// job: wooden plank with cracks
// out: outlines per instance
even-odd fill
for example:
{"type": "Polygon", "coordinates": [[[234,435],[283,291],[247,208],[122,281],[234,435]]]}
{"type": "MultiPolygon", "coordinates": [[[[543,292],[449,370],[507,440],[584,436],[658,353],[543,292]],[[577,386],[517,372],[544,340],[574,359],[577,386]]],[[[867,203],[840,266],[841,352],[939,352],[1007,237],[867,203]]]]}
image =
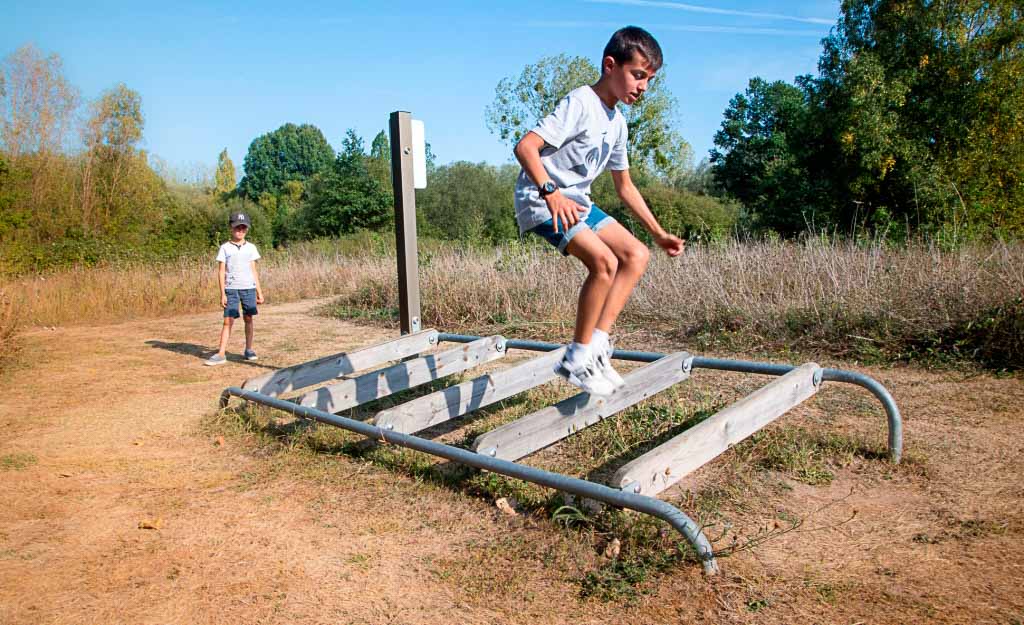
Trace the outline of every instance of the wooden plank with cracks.
{"type": "Polygon", "coordinates": [[[461,416],[543,384],[558,376],[552,371],[554,366],[562,357],[566,348],[562,348],[513,366],[437,392],[380,412],[375,416],[374,423],[379,427],[403,433],[414,433],[461,416]]]}
{"type": "Polygon", "coordinates": [[[274,371],[265,375],[249,379],[243,383],[242,388],[275,397],[291,391],[303,388],[341,377],[362,370],[369,369],[393,360],[398,360],[429,350],[438,343],[438,330],[429,329],[417,333],[405,335],[396,339],[363,348],[355,351],[339,353],[274,371]]]}
{"type": "Polygon", "coordinates": [[[329,412],[336,412],[372,401],[503,357],[506,353],[504,337],[498,335],[479,339],[446,351],[430,354],[377,371],[371,372],[305,393],[296,399],[297,403],[329,412]]]}
{"type": "Polygon", "coordinates": [[[474,441],[473,448],[476,452],[507,460],[516,460],[537,451],[573,434],[688,378],[692,358],[687,352],[677,352],[630,372],[624,377],[626,384],[609,396],[600,397],[582,393],[569,398],[553,406],[545,408],[482,435],[474,441]]]}
{"type": "Polygon", "coordinates": [[[612,478],[611,485],[618,488],[630,487],[631,492],[652,496],[663,491],[739,442],[764,427],[789,410],[815,394],[820,385],[820,367],[814,363],[807,363],[776,379],[765,386],[659,446],[621,467],[612,478]]]}

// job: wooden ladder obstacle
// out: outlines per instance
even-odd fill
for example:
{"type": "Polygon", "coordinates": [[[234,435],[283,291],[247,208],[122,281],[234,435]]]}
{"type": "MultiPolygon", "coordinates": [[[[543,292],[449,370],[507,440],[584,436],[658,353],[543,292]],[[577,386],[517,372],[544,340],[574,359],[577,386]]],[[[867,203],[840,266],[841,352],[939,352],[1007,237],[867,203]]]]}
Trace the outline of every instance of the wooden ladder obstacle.
{"type": "Polygon", "coordinates": [[[222,407],[234,396],[462,463],[533,482],[620,507],[631,508],[664,519],[688,539],[709,574],[718,571],[711,544],[688,515],[654,497],[815,394],[826,379],[863,385],[881,400],[889,417],[889,449],[892,460],[898,463],[902,447],[902,421],[890,394],[874,380],[853,372],[824,369],[813,363],[794,366],[699,358],[686,353],[616,352],[614,356],[648,363],[626,374],[624,386],[605,398],[580,393],[476,437],[469,451],[412,435],[554,380],[553,368],[565,351],[560,345],[506,339],[499,335],[484,337],[444,334],[430,328],[354,351],[330,355],[246,380],[241,387],[230,387],[221,394],[222,407]],[[693,369],[702,367],[779,376],[763,387],[619,468],[607,486],[541,470],[515,462],[690,378],[693,369]],[[512,348],[544,351],[543,355],[377,412],[367,424],[334,414],[500,359],[512,348]],[[444,340],[462,343],[457,347],[430,353],[444,340]],[[295,394],[286,401],[283,394],[295,394]]]}

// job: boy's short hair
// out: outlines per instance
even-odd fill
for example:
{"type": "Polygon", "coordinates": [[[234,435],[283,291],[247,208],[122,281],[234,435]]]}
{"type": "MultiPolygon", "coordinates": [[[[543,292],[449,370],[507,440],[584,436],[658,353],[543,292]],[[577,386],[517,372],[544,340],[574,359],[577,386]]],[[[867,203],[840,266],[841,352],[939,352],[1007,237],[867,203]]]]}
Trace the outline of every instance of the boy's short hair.
{"type": "Polygon", "coordinates": [[[604,49],[602,59],[611,56],[618,64],[626,63],[632,60],[634,52],[638,52],[645,57],[656,72],[662,66],[663,60],[662,51],[659,44],[652,35],[642,28],[634,26],[627,26],[615,32],[604,49]]]}

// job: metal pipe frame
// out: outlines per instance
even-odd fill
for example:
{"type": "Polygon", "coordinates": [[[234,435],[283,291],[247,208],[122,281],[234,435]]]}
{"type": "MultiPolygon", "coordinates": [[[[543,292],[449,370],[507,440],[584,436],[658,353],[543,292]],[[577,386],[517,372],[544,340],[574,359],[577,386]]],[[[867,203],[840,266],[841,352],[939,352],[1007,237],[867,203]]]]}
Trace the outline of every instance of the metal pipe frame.
{"type": "MultiPolygon", "coordinates": [[[[888,451],[890,460],[897,465],[902,459],[903,437],[902,416],[893,398],[886,388],[871,377],[860,373],[840,369],[822,368],[822,380],[853,384],[863,387],[873,394],[882,404],[886,412],[888,425],[888,451]]],[[[784,375],[797,367],[793,365],[766,363],[738,360],[710,358],[694,356],[692,363],[692,369],[701,368],[776,376],[784,375]]],[[[506,349],[520,349],[534,351],[551,351],[563,346],[559,344],[529,340],[509,339],[506,343],[506,349]]],[[[638,362],[653,362],[665,356],[663,353],[642,351],[614,350],[612,358],[638,362]]],[[[473,335],[439,333],[438,341],[461,342],[471,342],[480,338],[473,335]]]]}
{"type": "Polygon", "coordinates": [[[685,537],[692,546],[702,563],[705,574],[714,575],[720,572],[711,545],[697,523],[679,509],[659,499],[630,492],[484,455],[411,435],[385,430],[369,424],[237,387],[228,387],[221,394],[221,405],[226,406],[231,395],[237,397],[354,432],[372,439],[409,448],[477,468],[539,484],[546,487],[603,502],[618,507],[632,509],[664,520],[685,537]]]}

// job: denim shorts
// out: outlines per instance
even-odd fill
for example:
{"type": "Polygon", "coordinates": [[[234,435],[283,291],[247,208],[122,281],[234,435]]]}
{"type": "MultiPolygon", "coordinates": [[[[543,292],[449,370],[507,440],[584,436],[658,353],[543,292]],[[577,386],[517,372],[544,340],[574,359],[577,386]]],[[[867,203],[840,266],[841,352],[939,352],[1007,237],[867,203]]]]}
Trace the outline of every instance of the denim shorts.
{"type": "Polygon", "coordinates": [[[256,300],[256,288],[251,289],[225,289],[225,293],[227,298],[227,305],[224,310],[224,317],[239,318],[239,304],[241,304],[242,313],[247,316],[258,314],[256,300]]]}
{"type": "Polygon", "coordinates": [[[566,248],[573,237],[586,227],[596,233],[605,227],[617,222],[614,218],[608,215],[596,205],[592,205],[590,210],[585,219],[578,222],[566,231],[561,222],[559,231],[555,233],[553,219],[548,220],[533,228],[528,231],[542,237],[554,246],[564,255],[568,255],[566,248]]]}

